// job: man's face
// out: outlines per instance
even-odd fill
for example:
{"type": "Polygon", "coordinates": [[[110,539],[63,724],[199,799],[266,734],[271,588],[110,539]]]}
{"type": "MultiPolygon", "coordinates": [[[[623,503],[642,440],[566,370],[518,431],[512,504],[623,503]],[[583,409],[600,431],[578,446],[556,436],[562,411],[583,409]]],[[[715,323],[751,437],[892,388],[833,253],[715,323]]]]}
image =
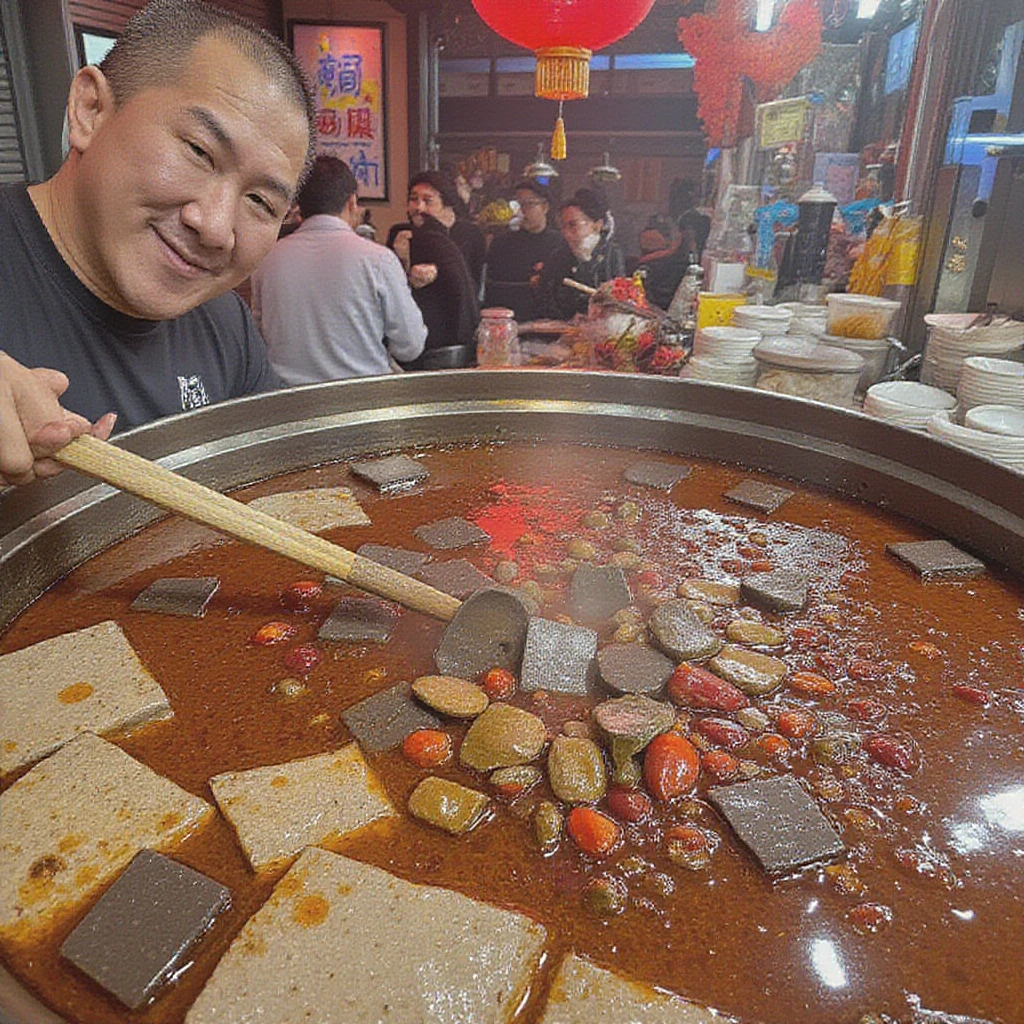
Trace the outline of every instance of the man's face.
{"type": "Polygon", "coordinates": [[[74,181],[80,239],[72,242],[79,265],[75,270],[101,298],[118,310],[143,319],[173,319],[246,279],[272,247],[303,167],[308,141],[306,119],[290,97],[229,43],[215,36],[199,41],[179,82],[142,89],[103,119],[81,150],[74,181]]]}
{"type": "Polygon", "coordinates": [[[414,185],[410,190],[407,208],[407,213],[410,221],[417,227],[422,226],[424,213],[441,220],[444,208],[444,203],[440,193],[433,187],[424,183],[414,185]]]}
{"type": "Polygon", "coordinates": [[[544,231],[547,225],[547,219],[548,203],[529,189],[520,189],[515,192],[515,198],[522,210],[521,229],[531,233],[538,233],[544,231]]]}

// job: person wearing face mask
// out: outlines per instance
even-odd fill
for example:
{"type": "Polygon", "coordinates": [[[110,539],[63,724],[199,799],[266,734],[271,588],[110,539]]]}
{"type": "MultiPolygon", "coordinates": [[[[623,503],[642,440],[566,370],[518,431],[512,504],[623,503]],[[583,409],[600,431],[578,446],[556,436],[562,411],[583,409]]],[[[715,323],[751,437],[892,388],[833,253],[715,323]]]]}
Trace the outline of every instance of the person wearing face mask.
{"type": "Polygon", "coordinates": [[[611,219],[607,204],[601,196],[593,190],[581,188],[560,207],[559,222],[564,243],[545,263],[538,283],[540,316],[563,320],[588,312],[589,295],[563,283],[566,277],[592,289],[625,273],[624,253],[611,237],[611,219]]]}
{"type": "Polygon", "coordinates": [[[0,186],[0,484],[23,484],[59,471],[53,452],[78,435],[110,436],[115,412],[122,428],[279,385],[247,307],[232,289],[248,278],[273,245],[314,150],[315,111],[300,68],[284,44],[245,19],[195,0],[156,0],[134,16],[101,65],[82,67],[72,81],[67,107],[69,154],[53,178],[36,185],[0,186]]]}

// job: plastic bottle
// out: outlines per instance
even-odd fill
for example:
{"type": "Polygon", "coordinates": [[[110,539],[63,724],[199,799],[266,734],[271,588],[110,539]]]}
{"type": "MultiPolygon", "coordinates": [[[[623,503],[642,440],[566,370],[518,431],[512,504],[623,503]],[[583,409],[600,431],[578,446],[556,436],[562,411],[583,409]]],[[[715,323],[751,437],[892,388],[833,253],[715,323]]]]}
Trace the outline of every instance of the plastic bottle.
{"type": "Polygon", "coordinates": [[[699,295],[703,285],[704,272],[697,260],[696,254],[690,253],[688,257],[688,265],[684,274],[669,305],[668,315],[692,329],[695,322],[699,295]]]}

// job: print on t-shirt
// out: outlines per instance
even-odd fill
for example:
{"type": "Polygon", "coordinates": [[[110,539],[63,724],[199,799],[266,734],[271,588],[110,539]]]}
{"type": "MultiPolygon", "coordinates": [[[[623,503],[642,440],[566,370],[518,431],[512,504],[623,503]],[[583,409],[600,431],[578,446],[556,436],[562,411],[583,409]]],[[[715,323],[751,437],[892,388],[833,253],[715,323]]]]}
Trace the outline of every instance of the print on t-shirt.
{"type": "Polygon", "coordinates": [[[182,410],[191,410],[210,404],[202,378],[197,375],[187,377],[179,376],[177,378],[179,384],[182,410]]]}

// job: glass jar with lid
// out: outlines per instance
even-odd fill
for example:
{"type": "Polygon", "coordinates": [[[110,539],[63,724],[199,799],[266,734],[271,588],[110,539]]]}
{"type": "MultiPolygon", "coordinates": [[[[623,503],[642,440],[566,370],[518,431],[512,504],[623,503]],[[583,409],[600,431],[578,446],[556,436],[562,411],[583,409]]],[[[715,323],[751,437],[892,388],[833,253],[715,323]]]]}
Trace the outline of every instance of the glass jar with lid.
{"type": "Polygon", "coordinates": [[[516,366],[520,364],[520,349],[518,337],[518,329],[513,310],[501,307],[492,307],[481,310],[481,318],[476,332],[477,364],[481,367],[499,367],[516,366]]]}

